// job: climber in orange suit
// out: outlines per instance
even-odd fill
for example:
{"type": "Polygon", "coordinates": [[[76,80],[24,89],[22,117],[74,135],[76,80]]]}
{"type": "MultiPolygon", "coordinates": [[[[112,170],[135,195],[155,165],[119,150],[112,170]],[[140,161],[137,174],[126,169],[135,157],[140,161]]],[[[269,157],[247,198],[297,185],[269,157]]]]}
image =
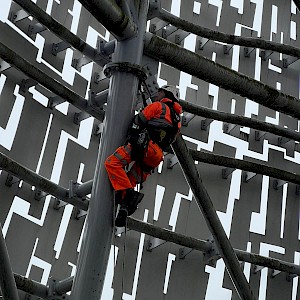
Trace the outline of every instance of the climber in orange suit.
{"type": "Polygon", "coordinates": [[[175,139],[179,131],[181,125],[179,116],[182,111],[181,107],[178,102],[179,98],[179,93],[177,88],[172,86],[164,86],[159,89],[155,102],[149,105],[141,112],[135,116],[129,134],[126,145],[120,147],[111,155],[105,160],[105,167],[108,173],[109,178],[115,192],[115,203],[121,205],[116,220],[115,225],[121,227],[125,225],[126,217],[132,214],[136,209],[138,204],[142,199],[144,195],[134,190],[136,185],[145,181],[153,169],[157,167],[163,159],[163,150],[166,150],[175,139]]]}

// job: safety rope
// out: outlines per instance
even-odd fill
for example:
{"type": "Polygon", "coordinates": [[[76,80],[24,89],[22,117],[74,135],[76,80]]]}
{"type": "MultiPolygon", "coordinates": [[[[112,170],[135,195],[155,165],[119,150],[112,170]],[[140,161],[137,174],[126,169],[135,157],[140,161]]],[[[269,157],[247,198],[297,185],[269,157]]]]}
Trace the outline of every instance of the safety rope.
{"type": "Polygon", "coordinates": [[[124,292],[124,278],[125,264],[126,248],[127,232],[127,219],[126,217],[125,226],[124,239],[123,252],[122,269],[122,286],[121,284],[122,296],[124,292]]]}
{"type": "MultiPolygon", "coordinates": [[[[114,279],[116,265],[116,261],[115,248],[116,247],[115,242],[116,229],[115,225],[116,209],[115,199],[113,199],[113,211],[112,215],[113,219],[113,267],[114,265],[113,270],[113,277],[114,279]]],[[[115,198],[115,193],[114,196],[115,198]]]]}
{"type": "Polygon", "coordinates": [[[152,96],[147,84],[145,80],[146,79],[140,79],[139,82],[139,91],[141,92],[143,103],[144,108],[148,105],[146,101],[147,99],[145,93],[149,94],[148,95],[148,99],[149,97],[151,100],[151,96],[152,96]],[[144,91],[142,88],[142,87],[145,89],[144,91]]]}
{"type": "MultiPolygon", "coordinates": [[[[113,261],[114,266],[113,271],[113,278],[115,278],[115,272],[117,265],[115,250],[116,244],[115,246],[116,237],[115,239],[116,233],[116,229],[115,224],[116,216],[118,212],[116,210],[116,205],[115,200],[114,198],[113,205],[113,231],[114,229],[113,236],[113,243],[114,247],[113,249],[114,253],[113,255],[114,263],[113,261]]],[[[124,252],[122,262],[122,276],[121,289],[122,293],[121,295],[123,295],[124,291],[124,276],[125,262],[126,244],[126,234],[127,224],[127,220],[126,218],[125,232],[123,250],[124,252]]],[[[122,296],[121,297],[122,300],[122,296]]]]}
{"type": "MultiPolygon", "coordinates": [[[[115,239],[116,233],[116,229],[115,224],[116,216],[118,212],[117,210],[116,212],[116,205],[115,200],[114,198],[113,205],[113,231],[114,229],[113,236],[113,240],[114,250],[113,248],[114,253],[113,255],[114,259],[113,278],[115,278],[115,272],[117,265],[115,250],[116,244],[115,246],[116,237],[115,239]]],[[[126,246],[127,228],[127,219],[126,217],[125,229],[124,242],[123,246],[123,250],[122,269],[121,286],[122,296],[124,292],[124,276],[125,264],[126,246]]],[[[120,251],[119,252],[120,254],[120,251]]]]}

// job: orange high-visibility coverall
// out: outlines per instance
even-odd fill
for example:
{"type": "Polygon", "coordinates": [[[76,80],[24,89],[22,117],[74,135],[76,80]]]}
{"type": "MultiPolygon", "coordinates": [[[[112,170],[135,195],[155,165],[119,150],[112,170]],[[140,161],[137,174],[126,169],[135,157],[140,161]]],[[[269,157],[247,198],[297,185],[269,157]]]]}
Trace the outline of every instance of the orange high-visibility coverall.
{"type": "MultiPolygon", "coordinates": [[[[163,152],[160,146],[152,140],[150,140],[147,150],[145,151],[143,159],[144,169],[139,165],[135,161],[128,172],[124,169],[132,162],[131,155],[131,150],[132,148],[130,144],[120,147],[110,156],[105,160],[105,166],[111,183],[115,191],[124,190],[135,187],[139,183],[145,181],[151,170],[158,166],[163,159],[163,152]]],[[[172,127],[172,118],[170,109],[165,103],[171,102],[176,113],[180,114],[182,111],[180,104],[167,98],[162,99],[149,105],[141,112],[136,116],[137,124],[141,126],[140,122],[147,127],[148,125],[160,128],[172,127]]],[[[180,121],[177,126],[179,131],[181,125],[180,121]]]]}
{"type": "Polygon", "coordinates": [[[163,152],[159,146],[150,140],[148,147],[145,151],[143,159],[143,163],[146,168],[142,170],[140,165],[135,162],[133,164],[128,172],[124,169],[132,163],[131,154],[131,150],[132,148],[130,144],[125,145],[120,147],[110,156],[106,159],[105,163],[105,167],[107,171],[110,181],[115,191],[124,190],[135,187],[139,183],[145,181],[152,169],[156,168],[163,159],[163,152]]]}
{"type": "MultiPolygon", "coordinates": [[[[172,126],[172,119],[170,109],[167,105],[162,105],[168,103],[172,103],[172,99],[164,98],[161,100],[153,103],[144,108],[141,112],[137,115],[142,122],[142,123],[155,126],[160,127],[172,126]]],[[[182,113],[182,109],[181,105],[177,102],[173,102],[173,107],[175,111],[178,115],[182,113]]],[[[181,123],[179,121],[178,125],[178,129],[182,128],[181,127],[181,123]]]]}

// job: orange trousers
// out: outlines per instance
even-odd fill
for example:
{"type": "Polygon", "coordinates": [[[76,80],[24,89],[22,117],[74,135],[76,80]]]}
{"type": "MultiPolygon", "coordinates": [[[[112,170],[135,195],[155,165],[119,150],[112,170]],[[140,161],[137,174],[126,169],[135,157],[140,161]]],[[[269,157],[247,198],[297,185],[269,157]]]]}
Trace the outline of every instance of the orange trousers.
{"type": "MultiPolygon", "coordinates": [[[[115,191],[124,190],[130,188],[134,188],[137,184],[145,181],[151,171],[146,172],[146,171],[141,170],[141,168],[136,162],[131,160],[131,152],[132,146],[129,144],[124,146],[119,147],[113,154],[106,159],[105,163],[105,167],[107,171],[110,181],[115,191]],[[127,167],[130,170],[126,170],[127,167]]],[[[147,150],[145,150],[143,158],[143,162],[148,166],[155,169],[163,159],[163,153],[160,147],[156,144],[150,141],[147,150]]]]}

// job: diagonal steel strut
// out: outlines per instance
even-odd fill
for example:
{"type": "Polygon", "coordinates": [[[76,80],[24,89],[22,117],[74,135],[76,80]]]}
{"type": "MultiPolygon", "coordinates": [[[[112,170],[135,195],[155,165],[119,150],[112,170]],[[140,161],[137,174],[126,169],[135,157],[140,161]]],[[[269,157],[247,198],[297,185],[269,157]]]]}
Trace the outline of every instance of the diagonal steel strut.
{"type": "Polygon", "coordinates": [[[250,300],[255,299],[248,282],[241,269],[236,255],[218,217],[212,202],[203,184],[200,176],[193,159],[189,153],[188,149],[181,135],[180,135],[173,144],[172,147],[177,156],[186,179],[193,193],[199,207],[213,236],[214,240],[223,259],[230,277],[241,299],[246,300],[250,300]]]}
{"type": "Polygon", "coordinates": [[[17,289],[15,281],[10,262],[9,256],[6,245],[4,237],[2,233],[2,228],[0,223],[0,271],[0,287],[2,294],[3,299],[6,300],[19,300],[18,292],[17,289]]]}

